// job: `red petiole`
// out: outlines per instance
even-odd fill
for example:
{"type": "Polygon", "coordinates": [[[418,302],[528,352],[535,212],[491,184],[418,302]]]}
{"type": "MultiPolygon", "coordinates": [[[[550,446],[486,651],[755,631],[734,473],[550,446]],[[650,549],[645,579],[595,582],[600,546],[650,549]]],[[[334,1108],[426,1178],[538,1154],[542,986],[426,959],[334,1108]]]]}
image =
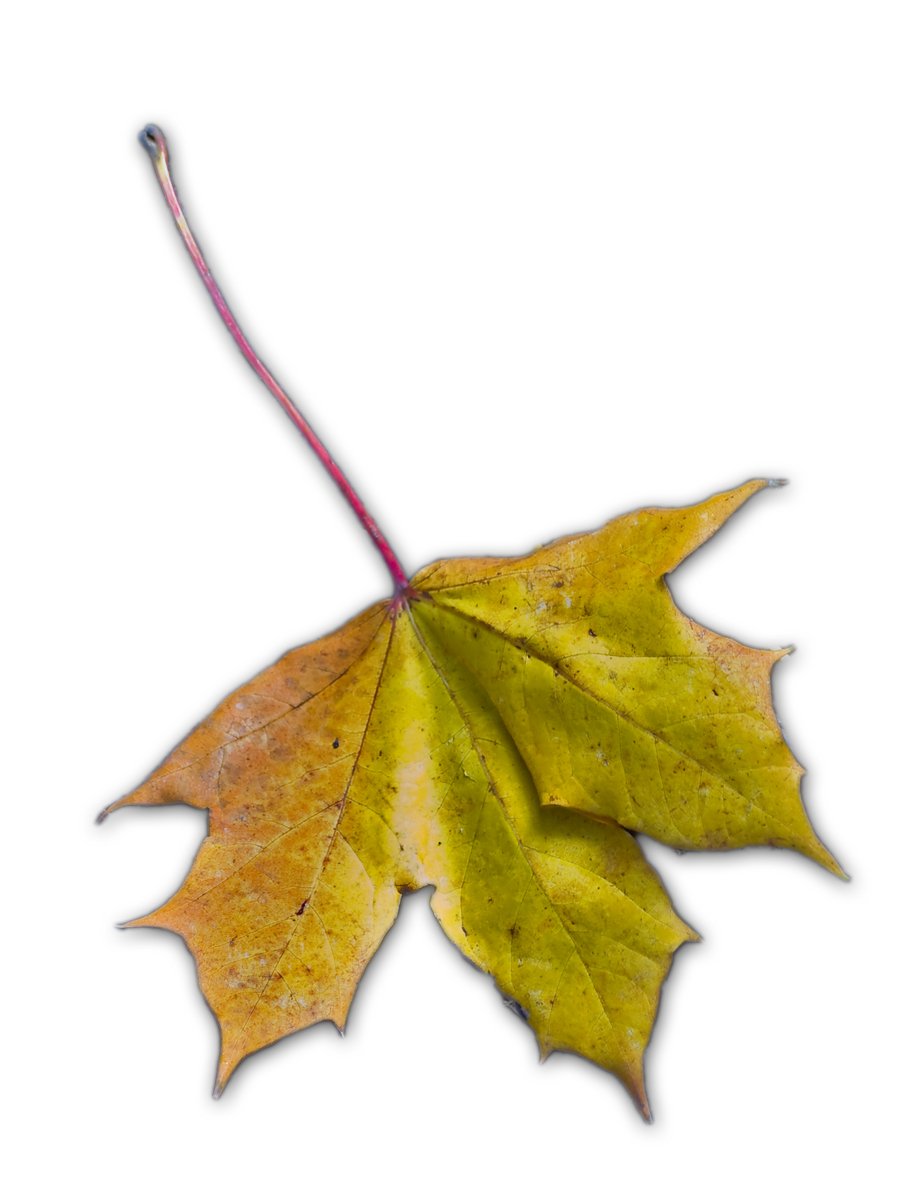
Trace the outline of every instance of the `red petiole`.
{"type": "Polygon", "coordinates": [[[170,175],[168,146],[163,133],[157,126],[149,124],[139,134],[139,140],[151,157],[161,189],[194,264],[221,318],[250,365],[308,443],[377,547],[392,577],[397,598],[402,598],[408,587],[408,578],[400,561],[374,519],[367,510],[362,500],[314,430],[256,353],[231,311],[203,256],[185,216],[170,175]]]}

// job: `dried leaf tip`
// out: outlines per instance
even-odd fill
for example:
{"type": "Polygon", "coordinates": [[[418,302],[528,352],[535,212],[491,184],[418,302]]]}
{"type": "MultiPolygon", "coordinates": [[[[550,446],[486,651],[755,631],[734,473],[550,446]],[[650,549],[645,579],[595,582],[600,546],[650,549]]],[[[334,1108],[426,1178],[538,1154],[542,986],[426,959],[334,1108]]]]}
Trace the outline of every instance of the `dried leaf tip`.
{"type": "Polygon", "coordinates": [[[110,815],[119,808],[124,806],[127,797],[121,797],[106,806],[99,812],[95,818],[95,823],[99,825],[105,822],[110,815]]]}

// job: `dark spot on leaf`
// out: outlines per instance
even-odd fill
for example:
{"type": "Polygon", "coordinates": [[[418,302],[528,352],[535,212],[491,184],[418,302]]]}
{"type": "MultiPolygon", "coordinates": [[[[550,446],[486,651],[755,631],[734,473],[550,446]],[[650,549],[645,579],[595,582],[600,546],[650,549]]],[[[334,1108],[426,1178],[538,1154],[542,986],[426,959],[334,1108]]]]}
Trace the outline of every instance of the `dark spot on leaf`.
{"type": "Polygon", "coordinates": [[[503,1002],[507,1008],[524,1020],[527,1021],[529,1018],[529,1013],[518,1001],[511,997],[503,996],[503,1002]]]}
{"type": "Polygon", "coordinates": [[[597,638],[597,635],[593,629],[589,628],[588,631],[588,635],[593,638],[597,638]]]}
{"type": "Polygon", "coordinates": [[[340,744],[338,738],[335,738],[332,744],[332,748],[337,749],[338,749],[340,744]]]}
{"type": "Polygon", "coordinates": [[[298,916],[302,915],[308,904],[308,899],[304,899],[300,906],[296,911],[295,915],[298,916]]]}

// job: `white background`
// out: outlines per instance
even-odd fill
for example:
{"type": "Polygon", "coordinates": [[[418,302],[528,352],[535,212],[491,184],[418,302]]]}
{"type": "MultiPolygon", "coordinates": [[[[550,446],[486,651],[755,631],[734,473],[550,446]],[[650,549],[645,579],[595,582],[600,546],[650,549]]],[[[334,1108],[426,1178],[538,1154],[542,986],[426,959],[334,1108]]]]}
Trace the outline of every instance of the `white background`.
{"type": "Polygon", "coordinates": [[[899,1194],[906,1121],[907,632],[905,479],[908,315],[908,12],[902,3],[472,3],[101,3],[21,5],[2,30],[2,228],[4,607],[3,1087],[13,1196],[415,1196],[834,1196],[899,1194]],[[243,1064],[219,1103],[210,1099],[218,1036],[182,944],[171,934],[115,931],[114,924],[157,905],[177,887],[205,830],[204,813],[130,810],[95,828],[95,811],[134,785],[219,698],[288,648],[329,630],[388,589],[381,562],[295,433],[241,361],[191,270],[135,134],[150,119],[168,132],[177,185],[214,269],[255,343],[359,484],[409,569],[446,553],[517,552],[643,503],[687,503],[756,475],[790,477],[790,488],[761,495],[672,580],[680,604],[703,622],[757,645],[799,647],[775,672],[777,711],[808,774],[804,795],[817,828],[854,877],[847,886],[794,855],[767,850],[685,858],[646,845],[680,911],[705,937],[673,966],[646,1066],[655,1123],[647,1127],[611,1076],[566,1055],[538,1067],[532,1035],[437,931],[424,894],[412,897],[364,980],[343,1041],[326,1025],[289,1039],[243,1064]]]}

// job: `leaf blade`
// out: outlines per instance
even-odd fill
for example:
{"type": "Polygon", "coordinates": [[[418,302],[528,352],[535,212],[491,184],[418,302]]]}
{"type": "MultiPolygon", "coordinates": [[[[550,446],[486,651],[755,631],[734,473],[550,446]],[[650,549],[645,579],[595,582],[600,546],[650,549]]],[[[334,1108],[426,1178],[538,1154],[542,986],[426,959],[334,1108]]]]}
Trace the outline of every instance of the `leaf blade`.
{"type": "Polygon", "coordinates": [[[643,1062],[664,981],[677,948],[698,936],[680,919],[632,833],[645,832],[681,849],[731,848],[760,842],[791,845],[837,873],[841,869],[811,829],[799,799],[800,768],[783,739],[771,703],[770,670],[784,652],[749,648],[700,626],[676,608],[663,573],[699,545],[765,483],[754,481],[685,509],[648,509],[619,518],[593,533],[564,538],[518,559],[456,559],[420,571],[406,596],[373,606],[327,637],[291,652],[224,700],[137,790],[109,807],[184,803],[209,810],[209,832],[180,890],[156,911],[128,925],[170,928],[184,939],[196,961],[201,988],[222,1030],[217,1093],[247,1054],[323,1019],[343,1028],[360,977],[397,916],[401,892],[431,886],[431,906],[448,938],[519,1006],[536,1034],[543,1058],[555,1049],[578,1053],[617,1075],[647,1117],[643,1062]]]}

